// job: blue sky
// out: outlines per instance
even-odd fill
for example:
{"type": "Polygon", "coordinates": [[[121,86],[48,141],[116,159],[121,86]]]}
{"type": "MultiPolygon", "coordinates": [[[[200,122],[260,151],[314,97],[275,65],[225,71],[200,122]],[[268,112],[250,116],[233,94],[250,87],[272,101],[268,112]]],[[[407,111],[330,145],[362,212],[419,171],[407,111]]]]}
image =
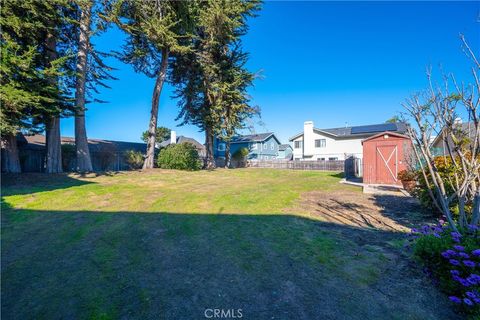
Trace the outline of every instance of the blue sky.
{"type": "MultiPolygon", "coordinates": [[[[468,79],[469,62],[460,48],[459,32],[465,34],[477,53],[480,48],[480,6],[477,2],[284,2],[266,1],[258,17],[250,21],[250,31],[244,38],[245,49],[250,53],[249,70],[262,72],[263,78],[256,81],[250,92],[254,102],[262,109],[261,124],[258,119],[253,120],[257,132],[274,131],[284,144],[289,137],[301,131],[305,120],[311,120],[320,128],[380,123],[402,110],[401,104],[405,98],[426,86],[425,71],[430,64],[437,72],[440,64],[445,71],[454,72],[459,79],[468,79]]],[[[103,89],[99,98],[110,102],[106,104],[89,104],[87,115],[87,137],[127,141],[140,141],[141,132],[147,129],[154,80],[134,72],[130,66],[111,59],[110,64],[119,70],[113,71],[118,80],[109,82],[111,89],[103,89]]],[[[175,119],[178,112],[176,101],[171,98],[172,90],[168,85],[160,98],[159,125],[175,128],[177,135],[191,136],[204,143],[204,135],[194,126],[176,127],[175,119]]],[[[123,43],[123,34],[114,28],[94,41],[101,50],[118,50],[123,43]]],[[[62,123],[62,135],[73,136],[73,119],[64,119],[62,123]]]]}

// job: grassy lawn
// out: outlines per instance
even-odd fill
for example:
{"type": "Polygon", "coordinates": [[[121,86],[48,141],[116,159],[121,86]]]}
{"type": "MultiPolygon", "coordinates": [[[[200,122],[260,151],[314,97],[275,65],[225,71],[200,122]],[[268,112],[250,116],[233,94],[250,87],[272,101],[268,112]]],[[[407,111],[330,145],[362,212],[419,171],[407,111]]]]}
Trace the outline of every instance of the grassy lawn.
{"type": "Polygon", "coordinates": [[[445,301],[419,272],[408,267],[398,248],[403,233],[324,222],[315,216],[311,209],[298,206],[302,194],[315,191],[360,194],[359,190],[339,184],[339,174],[323,172],[256,169],[239,169],[192,172],[155,170],[150,172],[134,172],[86,177],[71,175],[30,175],[2,177],[2,316],[6,319],[132,319],[205,319],[204,312],[207,308],[241,309],[244,319],[451,319],[456,317],[445,306],[445,301]]]}

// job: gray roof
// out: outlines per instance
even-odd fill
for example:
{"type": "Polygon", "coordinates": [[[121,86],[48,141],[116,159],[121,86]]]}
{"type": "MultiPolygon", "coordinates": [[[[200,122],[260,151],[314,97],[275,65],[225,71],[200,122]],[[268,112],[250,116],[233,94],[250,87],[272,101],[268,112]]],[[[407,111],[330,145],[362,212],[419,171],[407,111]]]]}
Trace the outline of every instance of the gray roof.
{"type": "MultiPolygon", "coordinates": [[[[461,130],[467,137],[471,138],[475,137],[475,132],[476,128],[473,122],[462,122],[460,126],[461,130]]],[[[442,128],[441,132],[435,137],[432,143],[433,146],[443,139],[444,128],[442,128]]]]}
{"type": "MultiPolygon", "coordinates": [[[[197,141],[195,139],[183,136],[179,136],[176,138],[176,142],[177,144],[184,143],[190,143],[194,145],[197,149],[201,150],[205,149],[205,146],[197,141]]],[[[168,139],[159,144],[160,147],[165,147],[171,144],[170,139],[168,139]]]]}
{"type": "Polygon", "coordinates": [[[288,144],[283,144],[279,145],[279,151],[284,151],[288,148],[290,148],[292,147],[288,144]]]}
{"type": "MultiPolygon", "coordinates": [[[[387,123],[368,125],[359,126],[345,127],[322,129],[314,128],[314,131],[325,134],[330,135],[336,138],[368,137],[374,135],[378,133],[387,131],[394,132],[402,134],[407,131],[407,127],[405,123],[401,122],[397,122],[395,123],[387,123]]],[[[290,141],[299,137],[303,135],[303,132],[302,132],[290,138],[290,141]]]]}
{"type": "MultiPolygon", "coordinates": [[[[232,138],[231,143],[236,143],[255,142],[260,142],[264,141],[274,134],[271,132],[267,132],[269,133],[261,133],[257,134],[245,135],[237,136],[232,138]]],[[[278,139],[274,138],[278,141],[278,139]]]]}
{"type": "MultiPolygon", "coordinates": [[[[90,152],[96,152],[110,150],[116,152],[124,152],[128,150],[140,151],[145,154],[147,145],[144,143],[140,143],[120,141],[115,141],[99,139],[88,139],[88,144],[90,152]]],[[[33,135],[17,135],[17,140],[19,147],[24,148],[30,149],[41,150],[45,149],[46,140],[44,135],[37,134],[33,135]]],[[[61,137],[61,144],[75,144],[75,137],[61,137]]]]}

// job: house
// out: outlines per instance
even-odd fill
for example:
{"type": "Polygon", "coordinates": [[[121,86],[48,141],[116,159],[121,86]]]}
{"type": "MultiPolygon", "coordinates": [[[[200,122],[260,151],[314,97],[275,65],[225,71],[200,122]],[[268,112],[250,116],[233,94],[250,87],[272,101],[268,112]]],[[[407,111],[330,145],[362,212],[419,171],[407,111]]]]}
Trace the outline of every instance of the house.
{"type": "Polygon", "coordinates": [[[176,136],[176,132],[175,131],[171,131],[171,137],[168,139],[160,143],[157,147],[159,148],[163,148],[171,144],[172,144],[171,140],[175,142],[172,142],[177,144],[186,143],[190,143],[195,146],[200,157],[205,157],[206,155],[206,150],[205,146],[196,140],[195,139],[183,136],[176,136]]]}
{"type": "MultiPolygon", "coordinates": [[[[446,136],[445,129],[441,129],[443,130],[433,139],[433,141],[431,145],[434,155],[449,155],[449,148],[453,153],[453,142],[450,136],[446,136]]],[[[476,129],[474,122],[469,122],[463,123],[459,117],[456,121],[456,126],[461,131],[454,135],[458,137],[460,136],[464,137],[468,140],[472,142],[475,137],[475,133],[476,129]],[[463,134],[458,134],[461,132],[463,134]]]]}
{"type": "MultiPolygon", "coordinates": [[[[93,169],[95,171],[109,171],[128,170],[129,166],[125,160],[125,153],[130,150],[145,153],[147,147],[145,143],[140,143],[94,139],[88,139],[88,145],[91,157],[93,169]]],[[[44,172],[46,161],[46,139],[44,135],[37,134],[35,135],[24,135],[20,133],[17,136],[17,144],[19,152],[20,164],[23,172],[44,172]]],[[[75,167],[75,153],[74,149],[75,137],[61,137],[63,170],[66,171],[73,171],[75,167]]]]}
{"type": "Polygon", "coordinates": [[[289,139],[293,144],[293,156],[294,160],[344,160],[352,156],[359,158],[363,158],[363,152],[362,141],[379,133],[387,131],[402,134],[406,132],[406,124],[401,122],[376,124],[370,125],[322,129],[315,128],[312,121],[306,121],[304,124],[304,130],[289,139]]]}
{"type": "Polygon", "coordinates": [[[292,158],[293,153],[293,149],[290,144],[280,144],[279,147],[277,159],[291,160],[292,158]]]}
{"type": "MultiPolygon", "coordinates": [[[[251,160],[269,160],[277,158],[279,150],[280,142],[274,134],[270,132],[268,133],[263,133],[247,135],[242,135],[233,137],[230,143],[230,154],[233,155],[241,148],[247,148],[249,151],[247,158],[251,160]]],[[[226,145],[225,142],[215,137],[214,142],[214,154],[215,158],[225,158],[225,149],[226,145]]]]}

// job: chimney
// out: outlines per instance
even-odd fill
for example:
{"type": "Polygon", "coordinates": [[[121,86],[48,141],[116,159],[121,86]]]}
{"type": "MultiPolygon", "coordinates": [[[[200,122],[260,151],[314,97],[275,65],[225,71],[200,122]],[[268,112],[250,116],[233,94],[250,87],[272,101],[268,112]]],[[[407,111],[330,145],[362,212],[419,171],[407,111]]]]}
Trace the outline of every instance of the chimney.
{"type": "Polygon", "coordinates": [[[171,133],[170,140],[170,144],[176,144],[177,141],[176,132],[172,130],[171,133]]]}
{"type": "Polygon", "coordinates": [[[314,152],[314,137],[313,130],[314,126],[313,121],[305,121],[304,124],[303,148],[304,157],[305,156],[313,156],[314,152]]]}

